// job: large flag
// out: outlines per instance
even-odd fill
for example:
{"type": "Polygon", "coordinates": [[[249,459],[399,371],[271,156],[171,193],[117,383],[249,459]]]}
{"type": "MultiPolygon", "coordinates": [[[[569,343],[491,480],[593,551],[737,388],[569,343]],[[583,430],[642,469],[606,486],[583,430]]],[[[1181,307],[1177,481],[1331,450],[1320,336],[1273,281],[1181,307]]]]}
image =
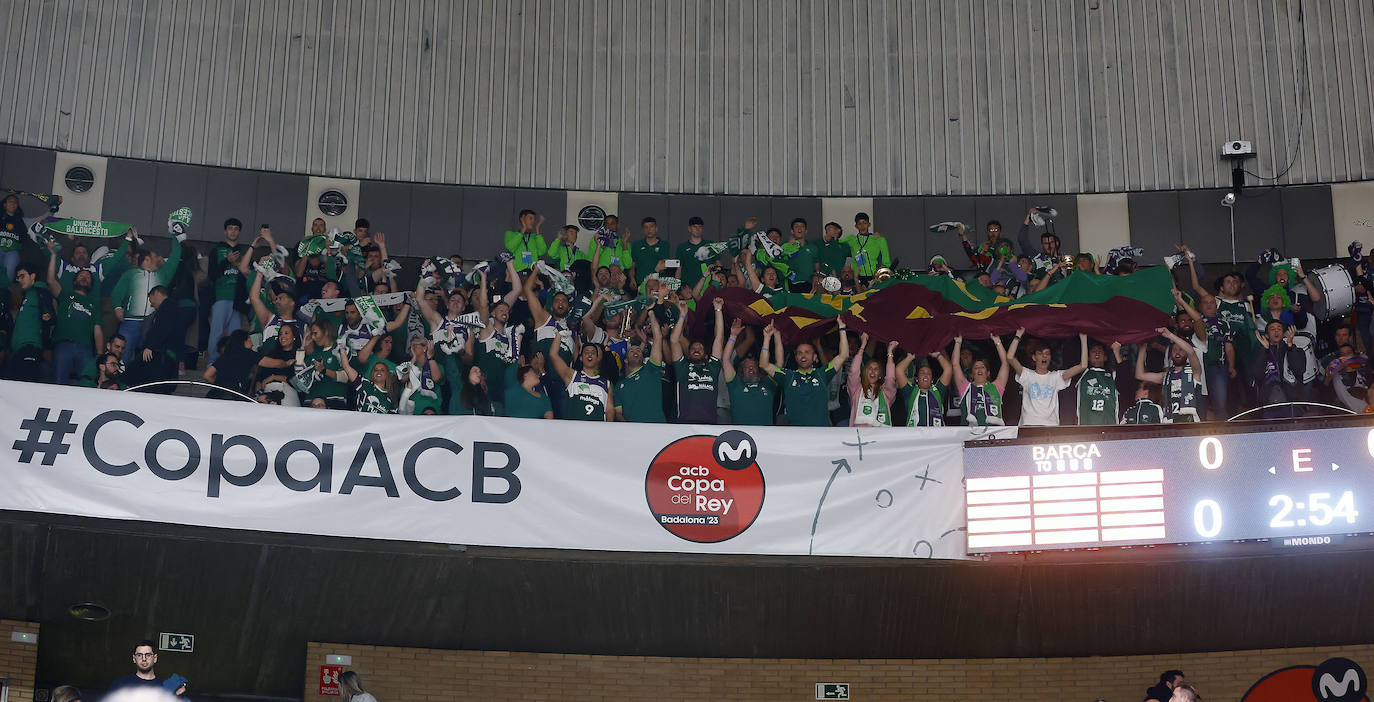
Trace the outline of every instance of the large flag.
{"type": "Polygon", "coordinates": [[[1001,296],[980,284],[942,276],[920,275],[889,281],[860,295],[782,294],[768,298],[740,288],[710,290],[697,310],[710,311],[709,299],[719,296],[726,300],[726,311],[752,325],[772,321],[789,344],[833,330],[835,318],[843,315],[847,326],[880,342],[895,340],[909,353],[926,354],[944,347],[959,335],[973,340],[1012,333],[1022,326],[1033,335],[1051,338],[1072,336],[1081,332],[1104,342],[1140,343],[1156,337],[1156,329],[1166,325],[1173,309],[1172,276],[1165,267],[1151,267],[1126,276],[1108,276],[1077,272],[1039,292],[1013,299],[1001,296]]]}

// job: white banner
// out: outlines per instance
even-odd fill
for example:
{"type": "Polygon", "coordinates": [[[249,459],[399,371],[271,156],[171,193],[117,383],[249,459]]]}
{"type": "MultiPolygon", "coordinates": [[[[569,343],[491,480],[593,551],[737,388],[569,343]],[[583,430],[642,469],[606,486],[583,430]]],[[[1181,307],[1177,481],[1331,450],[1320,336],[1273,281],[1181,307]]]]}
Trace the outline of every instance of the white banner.
{"type": "MultiPolygon", "coordinates": [[[[0,509],[304,534],[494,546],[667,552],[963,558],[965,549],[962,447],[968,439],[993,436],[987,428],[793,428],[634,424],[468,417],[389,416],[96,390],[0,381],[0,450],[0,509]]],[[[1014,437],[1015,428],[998,428],[996,438],[1014,437]]]]}

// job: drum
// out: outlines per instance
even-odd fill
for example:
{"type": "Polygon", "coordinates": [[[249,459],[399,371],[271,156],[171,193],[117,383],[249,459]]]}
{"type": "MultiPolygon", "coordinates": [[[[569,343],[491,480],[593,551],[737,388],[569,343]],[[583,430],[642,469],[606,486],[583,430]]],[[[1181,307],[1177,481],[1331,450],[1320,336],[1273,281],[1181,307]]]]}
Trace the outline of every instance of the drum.
{"type": "Polygon", "coordinates": [[[1318,319],[1325,321],[1346,314],[1352,310],[1355,302],[1355,294],[1353,281],[1347,269],[1340,265],[1331,265],[1311,271],[1310,275],[1321,293],[1322,299],[1314,303],[1314,312],[1318,319]]]}

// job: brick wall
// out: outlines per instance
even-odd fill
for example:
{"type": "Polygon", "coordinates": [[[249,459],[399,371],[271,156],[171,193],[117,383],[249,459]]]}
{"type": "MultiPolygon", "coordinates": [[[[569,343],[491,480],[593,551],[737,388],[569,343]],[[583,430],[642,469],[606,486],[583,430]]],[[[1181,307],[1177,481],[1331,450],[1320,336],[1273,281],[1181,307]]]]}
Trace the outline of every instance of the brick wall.
{"type": "Polygon", "coordinates": [[[0,678],[8,678],[10,687],[9,694],[9,702],[30,702],[33,698],[38,646],[34,644],[13,642],[11,634],[15,632],[39,634],[39,624],[5,619],[0,619],[0,678]]]}
{"type": "Polygon", "coordinates": [[[1090,700],[1103,696],[1110,702],[1137,702],[1162,670],[1181,668],[1206,700],[1238,700],[1253,683],[1272,670],[1293,665],[1316,665],[1333,656],[1349,657],[1374,674],[1374,645],[1242,651],[1159,656],[1016,659],[840,660],[680,658],[541,654],[482,651],[452,651],[336,644],[308,643],[305,702],[340,701],[338,697],[319,696],[319,669],[328,654],[349,655],[366,688],[382,702],[434,702],[465,698],[500,700],[813,700],[816,682],[846,682],[852,684],[851,700],[937,699],[948,702],[1033,699],[1090,700]]]}

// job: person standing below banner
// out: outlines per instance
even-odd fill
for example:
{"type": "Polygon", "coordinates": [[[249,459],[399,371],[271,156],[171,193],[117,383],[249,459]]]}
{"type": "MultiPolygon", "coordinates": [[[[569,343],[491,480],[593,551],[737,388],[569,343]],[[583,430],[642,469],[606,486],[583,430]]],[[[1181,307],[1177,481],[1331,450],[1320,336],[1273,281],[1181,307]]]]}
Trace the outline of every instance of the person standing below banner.
{"type": "Polygon", "coordinates": [[[908,380],[907,369],[916,359],[915,354],[908,354],[896,367],[896,379],[899,393],[907,407],[908,413],[907,426],[944,426],[944,399],[948,394],[948,387],[952,378],[952,367],[941,351],[937,350],[930,355],[941,365],[941,373],[938,380],[934,374],[934,370],[929,363],[923,364],[916,372],[914,385],[908,380]]]}
{"type": "Polygon", "coordinates": [[[1138,349],[1136,372],[1137,381],[1161,384],[1166,421],[1173,423],[1188,423],[1200,421],[1198,407],[1200,402],[1202,365],[1193,345],[1179,337],[1166,328],[1161,327],[1156,330],[1172,343],[1169,355],[1171,364],[1164,372],[1145,372],[1145,347],[1142,343],[1138,349]]]}
{"type": "Polygon", "coordinates": [[[862,332],[859,349],[851,362],[847,383],[851,407],[849,426],[892,426],[892,407],[896,397],[896,374],[893,356],[897,347],[897,341],[889,341],[886,367],[885,371],[876,358],[865,359],[870,335],[862,332]]]}
{"type": "Polygon", "coordinates": [[[1117,370],[1122,362],[1121,345],[1118,341],[1111,344],[1113,363],[1109,363],[1105,348],[1100,342],[1093,342],[1087,351],[1087,368],[1077,382],[1077,418],[1079,426],[1117,425],[1120,414],[1119,392],[1116,384],[1117,370]]]}
{"type": "Polygon", "coordinates": [[[1087,368],[1088,354],[1086,334],[1079,334],[1081,347],[1080,362],[1076,365],[1058,372],[1051,372],[1049,368],[1052,352],[1048,345],[1039,342],[1029,354],[1035,367],[1028,368],[1021,365],[1016,357],[1016,350],[1025,332],[1024,328],[1019,328],[1007,352],[1008,363],[1016,373],[1016,381],[1024,388],[1020,426],[1059,426],[1059,391],[1069,387],[1072,379],[1087,368]]]}
{"type": "MultiPolygon", "coordinates": [[[[971,377],[967,377],[961,366],[954,366],[953,370],[960,400],[963,423],[972,426],[1005,426],[1003,410],[1003,395],[1008,378],[1008,355],[998,335],[992,335],[990,339],[999,357],[999,369],[994,379],[991,375],[988,361],[984,359],[971,360],[971,377]]],[[[955,336],[952,357],[959,358],[962,351],[963,336],[955,336]]]]}

